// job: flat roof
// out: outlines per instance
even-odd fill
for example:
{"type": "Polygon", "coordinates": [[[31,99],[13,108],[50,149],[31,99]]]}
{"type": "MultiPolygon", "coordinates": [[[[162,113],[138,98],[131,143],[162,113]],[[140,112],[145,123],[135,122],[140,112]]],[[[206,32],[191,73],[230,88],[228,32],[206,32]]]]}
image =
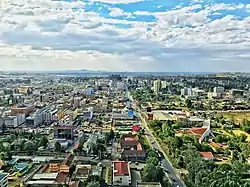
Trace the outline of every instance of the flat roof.
{"type": "Polygon", "coordinates": [[[153,111],[154,114],[158,120],[166,121],[167,120],[174,120],[174,118],[169,114],[162,111],[153,111]]]}
{"type": "Polygon", "coordinates": [[[57,184],[57,182],[53,181],[41,180],[37,180],[39,181],[28,181],[27,184],[31,184],[29,185],[36,184],[46,185],[53,184],[57,184]]]}
{"type": "Polygon", "coordinates": [[[36,174],[31,178],[34,180],[42,180],[40,179],[46,180],[44,179],[51,180],[56,180],[56,179],[58,175],[58,173],[43,173],[41,174],[36,174]]]}

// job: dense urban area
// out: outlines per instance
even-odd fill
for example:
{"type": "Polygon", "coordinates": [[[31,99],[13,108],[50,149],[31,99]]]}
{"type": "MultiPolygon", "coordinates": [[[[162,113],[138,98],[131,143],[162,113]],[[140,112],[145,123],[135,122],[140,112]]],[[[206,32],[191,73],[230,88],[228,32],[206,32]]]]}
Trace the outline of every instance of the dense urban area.
{"type": "Polygon", "coordinates": [[[0,187],[82,187],[100,187],[117,186],[152,187],[250,187],[250,77],[246,74],[215,74],[159,75],[135,74],[127,75],[111,74],[87,74],[67,75],[51,73],[2,73],[0,75],[0,100],[0,187]]]}

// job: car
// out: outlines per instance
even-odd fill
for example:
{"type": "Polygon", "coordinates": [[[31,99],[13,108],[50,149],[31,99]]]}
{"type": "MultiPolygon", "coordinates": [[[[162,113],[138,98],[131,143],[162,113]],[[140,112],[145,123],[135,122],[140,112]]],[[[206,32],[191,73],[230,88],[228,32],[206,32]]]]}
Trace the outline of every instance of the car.
{"type": "Polygon", "coordinates": [[[139,165],[139,163],[137,162],[134,163],[137,165],[139,165]]]}
{"type": "Polygon", "coordinates": [[[151,144],[154,144],[156,142],[153,140],[152,139],[151,144]]]}

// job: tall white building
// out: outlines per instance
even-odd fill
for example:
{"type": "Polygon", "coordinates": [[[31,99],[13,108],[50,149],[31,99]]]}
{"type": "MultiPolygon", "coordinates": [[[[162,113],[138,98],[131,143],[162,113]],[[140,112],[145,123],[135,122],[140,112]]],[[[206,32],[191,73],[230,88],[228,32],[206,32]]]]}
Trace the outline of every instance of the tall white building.
{"type": "Polygon", "coordinates": [[[154,83],[153,87],[154,93],[158,94],[160,92],[161,88],[161,80],[155,80],[154,83]]]}
{"type": "Polygon", "coordinates": [[[214,87],[214,93],[223,94],[224,94],[224,90],[225,92],[224,87],[214,87]]]}
{"type": "Polygon", "coordinates": [[[167,88],[167,81],[161,81],[161,89],[167,88]]]}

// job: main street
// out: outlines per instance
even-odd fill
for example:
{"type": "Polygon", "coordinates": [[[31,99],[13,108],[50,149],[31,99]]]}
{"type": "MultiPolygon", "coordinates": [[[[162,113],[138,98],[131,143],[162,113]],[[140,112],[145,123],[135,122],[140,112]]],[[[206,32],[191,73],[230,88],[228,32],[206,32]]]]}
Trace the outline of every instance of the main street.
{"type": "Polygon", "coordinates": [[[153,148],[160,151],[164,154],[164,158],[161,162],[162,165],[165,171],[167,171],[166,174],[167,174],[170,181],[174,187],[185,187],[185,185],[183,181],[177,176],[175,170],[165,154],[156,138],[154,136],[152,132],[149,128],[146,121],[141,114],[141,112],[139,108],[135,105],[134,104],[132,96],[131,96],[129,92],[127,95],[132,102],[133,104],[133,108],[136,109],[137,112],[136,113],[141,123],[145,129],[145,135],[149,142],[153,148]]]}

